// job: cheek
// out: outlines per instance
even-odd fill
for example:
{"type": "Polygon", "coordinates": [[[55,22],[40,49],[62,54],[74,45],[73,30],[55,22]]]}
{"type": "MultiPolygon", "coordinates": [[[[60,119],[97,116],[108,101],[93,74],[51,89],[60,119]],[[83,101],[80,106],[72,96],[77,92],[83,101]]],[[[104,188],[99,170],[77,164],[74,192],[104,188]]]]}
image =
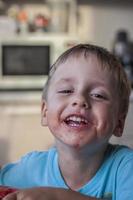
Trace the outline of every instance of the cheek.
{"type": "Polygon", "coordinates": [[[105,110],[105,108],[100,110],[99,112],[100,114],[96,116],[98,116],[97,123],[98,126],[97,127],[98,131],[102,133],[100,134],[104,134],[104,133],[106,134],[110,132],[112,132],[113,128],[114,130],[115,124],[117,119],[116,118],[117,115],[113,109],[111,109],[111,105],[109,109],[108,106],[105,110]]]}
{"type": "Polygon", "coordinates": [[[48,118],[48,125],[49,129],[52,134],[52,135],[56,137],[57,134],[59,134],[59,125],[57,121],[57,119],[56,121],[53,117],[52,119],[49,120],[48,118]]]}
{"type": "Polygon", "coordinates": [[[59,105],[53,104],[48,108],[47,117],[47,123],[49,128],[52,133],[57,132],[59,128],[61,120],[61,113],[62,111],[60,107],[57,106],[59,105]]]}
{"type": "Polygon", "coordinates": [[[62,110],[65,104],[66,104],[65,101],[66,100],[60,99],[56,94],[53,96],[51,95],[48,99],[48,103],[49,101],[48,106],[49,110],[51,113],[54,112],[52,113],[56,113],[60,112],[61,108],[62,110]]]}

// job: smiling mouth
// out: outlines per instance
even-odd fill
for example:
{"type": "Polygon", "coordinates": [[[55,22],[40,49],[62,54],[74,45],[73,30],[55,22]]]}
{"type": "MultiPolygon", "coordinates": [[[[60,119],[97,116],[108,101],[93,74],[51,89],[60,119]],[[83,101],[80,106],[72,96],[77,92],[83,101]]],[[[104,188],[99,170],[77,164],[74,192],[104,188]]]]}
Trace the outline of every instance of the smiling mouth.
{"type": "Polygon", "coordinates": [[[83,127],[88,125],[89,123],[87,119],[81,116],[72,115],[72,116],[67,117],[64,121],[68,126],[75,127],[79,127],[83,126],[83,127]]]}

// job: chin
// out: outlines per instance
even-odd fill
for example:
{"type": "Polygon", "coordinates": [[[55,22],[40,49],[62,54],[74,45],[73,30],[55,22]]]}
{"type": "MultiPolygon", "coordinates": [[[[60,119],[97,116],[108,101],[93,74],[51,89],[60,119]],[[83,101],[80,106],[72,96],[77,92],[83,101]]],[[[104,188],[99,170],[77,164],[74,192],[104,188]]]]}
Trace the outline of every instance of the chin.
{"type": "Polygon", "coordinates": [[[70,140],[72,141],[66,141],[62,143],[66,144],[66,145],[71,148],[78,149],[84,148],[84,147],[89,145],[87,144],[86,144],[83,142],[80,141],[82,140],[78,141],[80,140],[76,141],[78,140],[74,141],[70,140]]]}

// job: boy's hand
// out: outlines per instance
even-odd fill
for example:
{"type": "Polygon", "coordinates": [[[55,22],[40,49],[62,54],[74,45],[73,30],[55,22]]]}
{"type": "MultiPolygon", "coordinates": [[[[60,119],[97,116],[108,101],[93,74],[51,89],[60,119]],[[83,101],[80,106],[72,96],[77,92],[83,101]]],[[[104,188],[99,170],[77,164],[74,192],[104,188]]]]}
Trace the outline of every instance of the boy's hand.
{"type": "Polygon", "coordinates": [[[56,200],[56,198],[54,196],[55,190],[54,192],[49,190],[49,189],[44,187],[40,187],[38,188],[24,189],[16,191],[16,192],[9,194],[2,199],[3,200],[23,200],[21,199],[26,200],[56,200]]]}
{"type": "Polygon", "coordinates": [[[63,200],[61,199],[66,200],[96,200],[96,198],[90,197],[83,195],[80,194],[80,193],[72,191],[72,190],[63,189],[55,188],[43,187],[39,187],[37,188],[25,189],[16,191],[16,192],[9,194],[1,200],[63,200]]]}
{"type": "Polygon", "coordinates": [[[6,186],[4,186],[0,185],[0,200],[2,199],[7,195],[16,191],[18,190],[15,188],[10,187],[6,186]]]}

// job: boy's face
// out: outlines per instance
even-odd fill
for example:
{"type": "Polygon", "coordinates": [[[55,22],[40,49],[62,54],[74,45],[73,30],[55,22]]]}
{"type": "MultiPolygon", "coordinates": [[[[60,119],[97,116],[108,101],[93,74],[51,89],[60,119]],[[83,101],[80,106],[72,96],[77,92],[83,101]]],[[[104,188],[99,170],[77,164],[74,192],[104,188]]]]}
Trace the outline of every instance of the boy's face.
{"type": "Polygon", "coordinates": [[[83,58],[85,56],[81,55],[77,57],[70,58],[64,63],[59,66],[56,70],[51,80],[48,92],[47,102],[43,102],[42,107],[42,124],[47,125],[58,142],[73,147],[77,148],[81,148],[93,145],[97,145],[106,144],[111,136],[112,135],[121,136],[123,128],[124,121],[119,114],[118,100],[115,82],[108,71],[101,68],[100,63],[94,55],[89,56],[88,58],[83,58]]]}

